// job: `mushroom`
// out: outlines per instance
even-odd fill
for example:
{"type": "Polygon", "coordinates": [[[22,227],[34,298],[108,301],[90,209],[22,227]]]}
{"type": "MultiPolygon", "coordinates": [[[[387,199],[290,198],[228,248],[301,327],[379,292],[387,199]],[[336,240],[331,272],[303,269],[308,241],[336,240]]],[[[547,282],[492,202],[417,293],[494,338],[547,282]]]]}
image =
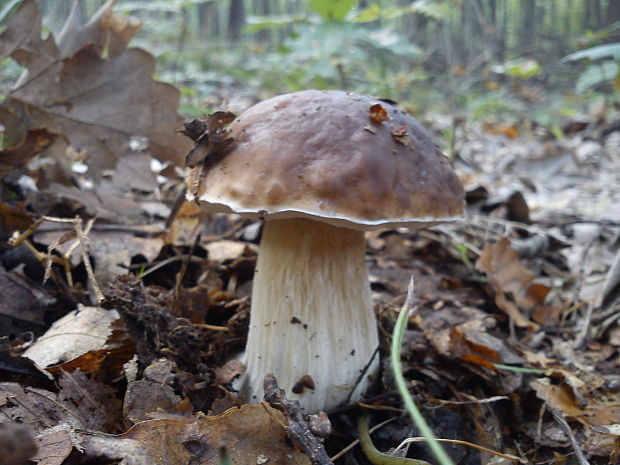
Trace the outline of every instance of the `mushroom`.
{"type": "Polygon", "coordinates": [[[247,369],[241,382],[241,389],[250,400],[261,401],[263,378],[270,373],[275,374],[281,386],[299,400],[307,413],[332,409],[348,399],[359,399],[377,372],[379,360],[371,358],[379,343],[365,260],[364,231],[385,227],[426,227],[442,222],[459,220],[463,214],[463,189],[449,164],[420,124],[392,101],[338,91],[308,90],[274,97],[249,108],[230,124],[226,134],[230,145],[193,168],[188,177],[189,197],[207,206],[211,211],[232,212],[265,221],[253,285],[250,324],[244,360],[247,369]]]}

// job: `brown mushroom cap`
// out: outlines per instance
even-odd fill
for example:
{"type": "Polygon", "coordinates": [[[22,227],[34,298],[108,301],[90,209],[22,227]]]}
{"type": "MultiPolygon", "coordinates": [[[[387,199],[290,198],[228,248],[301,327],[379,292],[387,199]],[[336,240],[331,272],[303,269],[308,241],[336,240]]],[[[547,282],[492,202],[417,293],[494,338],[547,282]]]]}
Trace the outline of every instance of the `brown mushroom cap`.
{"type": "Polygon", "coordinates": [[[242,113],[230,126],[228,136],[234,140],[224,153],[207,158],[206,162],[192,170],[187,181],[197,200],[207,203],[212,211],[234,212],[253,217],[264,216],[270,219],[305,217],[355,229],[370,229],[388,226],[419,226],[460,219],[463,214],[464,192],[458,179],[426,130],[411,116],[395,104],[366,96],[337,91],[309,90],[278,96],[259,103],[242,113]]]}

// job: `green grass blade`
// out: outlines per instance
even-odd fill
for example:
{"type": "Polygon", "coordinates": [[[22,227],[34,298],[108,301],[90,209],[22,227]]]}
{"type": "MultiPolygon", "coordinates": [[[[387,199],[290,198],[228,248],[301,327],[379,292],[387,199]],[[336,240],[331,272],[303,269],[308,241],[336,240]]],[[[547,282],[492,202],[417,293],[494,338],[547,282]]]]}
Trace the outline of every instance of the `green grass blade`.
{"type": "Polygon", "coordinates": [[[409,284],[407,299],[400,312],[393,333],[391,348],[391,361],[396,385],[406,408],[411,418],[418,428],[420,432],[427,440],[430,448],[438,461],[441,465],[454,465],[452,461],[442,446],[435,438],[428,424],[417,407],[407,387],[406,382],[402,373],[401,356],[400,356],[403,338],[407,326],[408,314],[410,309],[413,296],[413,277],[409,284]]]}

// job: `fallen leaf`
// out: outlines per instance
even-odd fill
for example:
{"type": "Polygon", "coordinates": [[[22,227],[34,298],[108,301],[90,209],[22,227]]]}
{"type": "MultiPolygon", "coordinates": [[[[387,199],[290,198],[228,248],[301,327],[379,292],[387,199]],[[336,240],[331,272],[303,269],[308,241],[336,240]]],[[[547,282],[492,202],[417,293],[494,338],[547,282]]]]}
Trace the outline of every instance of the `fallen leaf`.
{"type": "Polygon", "coordinates": [[[66,424],[61,424],[56,427],[49,428],[37,436],[38,453],[31,459],[37,462],[37,465],[62,465],[73,450],[74,446],[80,447],[79,444],[75,444],[71,435],[72,428],[66,424]]]}
{"type": "Polygon", "coordinates": [[[541,285],[533,283],[535,275],[520,264],[517,253],[513,250],[507,238],[502,238],[494,243],[486,243],[476,264],[477,269],[486,273],[495,292],[495,302],[500,309],[509,315],[517,326],[534,330],[538,329],[539,325],[529,320],[523,312],[529,314],[536,305],[542,305],[548,289],[544,292],[540,289],[541,285]]]}
{"type": "MultiPolygon", "coordinates": [[[[60,394],[32,387],[23,387],[15,383],[0,383],[0,416],[5,420],[14,421],[27,426],[33,431],[38,448],[38,453],[33,459],[40,465],[61,465],[75,447],[82,451],[82,447],[74,433],[76,429],[84,428],[87,424],[108,414],[95,413],[94,418],[89,418],[89,409],[93,407],[93,402],[102,401],[107,398],[107,394],[101,396],[98,384],[85,385],[82,381],[78,381],[79,389],[61,388],[60,394]],[[86,395],[95,397],[90,400],[81,397],[86,395]],[[82,404],[78,407],[74,402],[82,404]]],[[[98,408],[105,410],[107,403],[98,408]]],[[[112,388],[107,387],[103,392],[112,388]]],[[[109,405],[114,408],[113,404],[109,405]]]]}
{"type": "Polygon", "coordinates": [[[7,335],[21,331],[42,330],[45,309],[56,301],[43,288],[22,274],[6,270],[0,265],[0,322],[4,328],[3,335],[7,335]]]}
{"type": "Polygon", "coordinates": [[[227,137],[228,133],[226,128],[236,117],[234,113],[223,111],[217,111],[202,118],[193,120],[184,123],[184,130],[180,131],[196,143],[195,147],[191,149],[186,158],[185,166],[193,168],[204,161],[207,157],[222,154],[233,141],[233,139],[227,137]]]}
{"type": "Polygon", "coordinates": [[[60,390],[57,397],[63,404],[70,407],[80,419],[84,428],[105,431],[119,431],[121,423],[121,403],[117,396],[116,389],[110,386],[94,380],[84,372],[77,370],[71,373],[63,372],[60,377],[59,382],[60,390]]]}
{"type": "Polygon", "coordinates": [[[123,417],[131,424],[135,424],[141,421],[152,419],[155,413],[172,415],[192,415],[192,406],[188,401],[175,394],[173,386],[175,379],[176,367],[172,361],[165,359],[160,359],[155,361],[145,369],[143,379],[128,384],[123,404],[123,417]]]}
{"type": "MultiPolygon", "coordinates": [[[[155,259],[159,254],[164,243],[163,239],[158,238],[156,232],[160,228],[144,228],[136,234],[122,225],[106,229],[98,229],[96,225],[88,234],[88,254],[94,258],[94,273],[98,283],[103,286],[114,280],[120,275],[126,274],[134,256],[142,255],[149,262],[155,259]],[[147,235],[155,237],[140,237],[143,235],[147,235]]],[[[77,265],[82,262],[82,251],[79,244],[76,248],[77,237],[57,244],[58,238],[62,236],[61,232],[42,229],[34,232],[37,242],[47,245],[56,244],[55,249],[64,254],[71,250],[70,260],[73,265],[77,265]]],[[[75,194],[79,195],[81,191],[75,190],[75,194]]],[[[83,192],[82,197],[88,197],[83,192]]],[[[113,215],[117,220],[119,215],[113,215]]]]}
{"type": "Polygon", "coordinates": [[[83,2],[74,2],[70,13],[62,29],[58,35],[58,46],[62,56],[71,56],[81,49],[86,44],[93,44],[99,49],[99,53],[114,56],[123,51],[129,42],[141,28],[141,23],[134,18],[114,14],[112,10],[117,0],[108,0],[87,22],[83,2]]]}
{"type": "Polygon", "coordinates": [[[60,36],[66,38],[56,44],[52,36],[45,40],[41,39],[41,20],[34,0],[26,0],[11,19],[1,37],[18,37],[20,25],[28,21],[28,28],[37,32],[27,36],[27,41],[9,48],[10,57],[28,70],[13,87],[2,104],[3,111],[26,117],[25,134],[41,131],[65,137],[72,146],[86,152],[89,158],[89,173],[97,179],[103,169],[113,167],[120,156],[124,155],[135,135],[147,137],[149,153],[160,159],[178,162],[182,154],[187,152],[188,144],[174,131],[181,120],[176,111],[180,94],[173,86],[152,80],[155,59],[143,50],[124,48],[128,30],[119,27],[121,20],[111,19],[111,1],[103,7],[85,27],[78,25],[79,18],[75,15],[70,19],[73,23],[65,27],[71,30],[80,30],[80,34],[68,33],[60,36]],[[105,44],[111,41],[117,44],[114,54],[105,55],[105,44]]]}
{"type": "Polygon", "coordinates": [[[115,310],[108,310],[98,307],[91,307],[79,306],[78,308],[55,322],[45,334],[38,339],[24,352],[24,356],[32,360],[40,366],[46,367],[77,358],[88,352],[104,348],[107,340],[112,333],[112,323],[120,317],[115,310]]]}
{"type": "Polygon", "coordinates": [[[256,464],[259,457],[267,459],[262,463],[270,463],[282,465],[310,465],[308,457],[287,445],[285,429],[281,426],[285,421],[281,413],[265,404],[245,404],[239,408],[233,408],[215,417],[175,417],[146,421],[137,424],[124,434],[117,437],[94,433],[82,433],[82,438],[88,455],[103,455],[109,458],[122,459],[126,465],[142,465],[147,463],[155,465],[184,465],[188,463],[195,463],[201,465],[219,465],[222,451],[226,451],[232,464],[256,464]]]}
{"type": "Polygon", "coordinates": [[[497,135],[502,135],[507,137],[510,139],[516,139],[519,134],[519,128],[513,125],[504,124],[502,125],[493,125],[489,123],[484,125],[484,129],[487,133],[497,135]]]}
{"type": "Polygon", "coordinates": [[[373,104],[369,109],[369,117],[372,122],[376,124],[380,124],[388,119],[388,114],[384,107],[380,104],[373,104]]]}

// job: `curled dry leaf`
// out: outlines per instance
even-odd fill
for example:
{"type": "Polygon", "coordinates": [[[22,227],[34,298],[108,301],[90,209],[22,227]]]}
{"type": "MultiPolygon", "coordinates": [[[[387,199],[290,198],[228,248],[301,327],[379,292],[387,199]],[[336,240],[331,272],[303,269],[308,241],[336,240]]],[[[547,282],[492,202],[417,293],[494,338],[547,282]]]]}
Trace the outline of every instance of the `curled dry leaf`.
{"type": "Polygon", "coordinates": [[[440,354],[446,357],[458,359],[495,370],[493,363],[514,364],[520,364],[525,361],[512,350],[505,341],[492,335],[491,331],[495,325],[495,320],[479,309],[472,307],[448,308],[430,313],[420,313],[419,318],[419,325],[424,331],[426,337],[440,354]]]}
{"type": "Polygon", "coordinates": [[[540,326],[533,322],[526,316],[538,306],[542,305],[550,289],[540,284],[534,283],[535,275],[520,263],[517,252],[512,249],[509,239],[502,237],[499,241],[485,245],[476,264],[477,269],[486,273],[495,293],[495,301],[498,307],[512,318],[517,326],[535,330],[540,326]]]}
{"type": "Polygon", "coordinates": [[[123,459],[125,465],[142,465],[148,463],[154,465],[184,465],[188,463],[194,463],[202,465],[220,465],[222,450],[226,451],[232,464],[256,464],[259,457],[269,458],[267,463],[283,465],[309,465],[310,461],[304,454],[291,448],[286,441],[286,434],[282,426],[285,420],[281,413],[265,404],[245,404],[239,408],[233,408],[215,417],[173,417],[141,422],[122,435],[115,436],[93,433],[81,433],[88,456],[105,456],[116,459],[123,459]]]}
{"type": "Polygon", "coordinates": [[[217,111],[200,119],[195,119],[184,123],[185,128],[182,132],[196,143],[195,147],[189,152],[186,158],[186,166],[192,168],[203,162],[209,156],[221,154],[232,142],[232,138],[228,138],[226,127],[229,124],[235,119],[236,115],[230,112],[222,111],[217,111]]]}
{"type": "Polygon", "coordinates": [[[369,109],[369,117],[372,122],[376,124],[379,124],[387,120],[389,116],[385,108],[380,104],[373,104],[369,109]]]}
{"type": "Polygon", "coordinates": [[[391,132],[393,136],[399,138],[399,137],[403,137],[407,134],[408,128],[407,126],[401,126],[399,127],[393,128],[391,132]]]}
{"type": "Polygon", "coordinates": [[[620,424],[620,394],[614,399],[602,399],[590,398],[596,393],[589,393],[586,397],[579,395],[579,397],[575,395],[575,391],[566,385],[553,384],[549,378],[535,379],[530,384],[536,393],[537,397],[545,402],[552,408],[559,410],[565,415],[573,418],[584,424],[598,427],[611,426],[616,424],[620,424]]]}

